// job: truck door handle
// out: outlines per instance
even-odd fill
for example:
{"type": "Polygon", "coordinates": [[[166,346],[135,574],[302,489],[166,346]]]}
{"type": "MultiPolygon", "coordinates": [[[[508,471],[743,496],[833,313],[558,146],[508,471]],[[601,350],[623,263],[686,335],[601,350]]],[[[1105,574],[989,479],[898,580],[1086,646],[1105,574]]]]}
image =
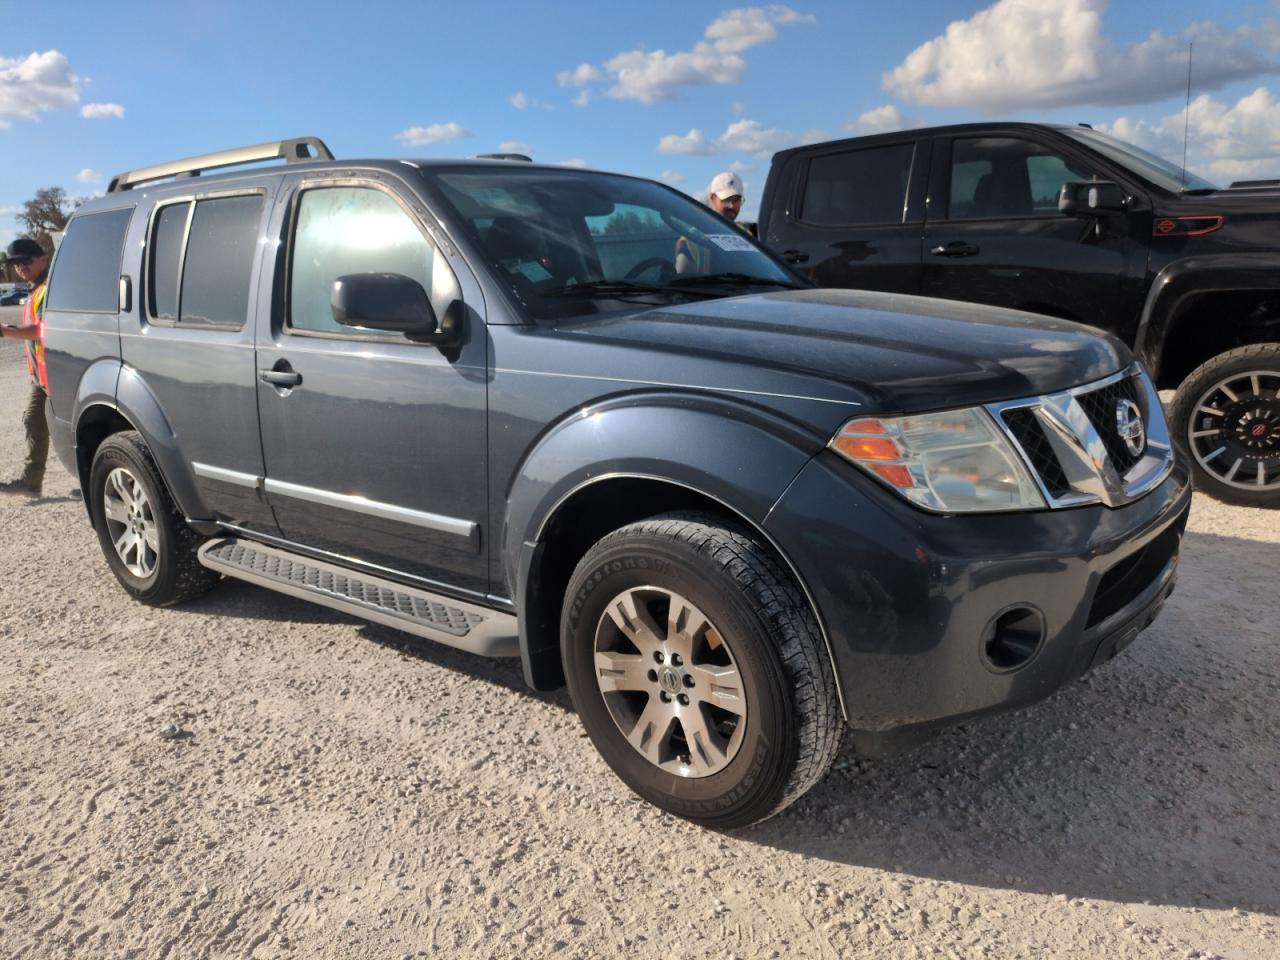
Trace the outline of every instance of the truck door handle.
{"type": "Polygon", "coordinates": [[[954,257],[963,257],[975,255],[981,251],[979,247],[964,241],[954,241],[944,245],[939,245],[932,248],[930,252],[933,256],[954,257]]]}
{"type": "Polygon", "coordinates": [[[810,259],[809,255],[793,248],[782,252],[782,256],[785,262],[792,264],[806,262],[810,259]]]}
{"type": "Polygon", "coordinates": [[[291,368],[287,361],[279,361],[273,368],[260,370],[260,379],[264,382],[279,387],[291,388],[300,385],[302,381],[302,375],[291,368]]]}

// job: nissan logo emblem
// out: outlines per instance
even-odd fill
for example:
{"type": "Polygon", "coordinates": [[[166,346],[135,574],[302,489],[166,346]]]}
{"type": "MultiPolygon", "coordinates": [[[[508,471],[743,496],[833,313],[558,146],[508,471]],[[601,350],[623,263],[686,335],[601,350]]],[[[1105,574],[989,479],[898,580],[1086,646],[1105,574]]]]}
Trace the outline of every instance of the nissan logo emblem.
{"type": "Polygon", "coordinates": [[[1121,399],[1116,402],[1116,425],[1117,433],[1131,455],[1137,457],[1141,455],[1146,445],[1146,434],[1140,409],[1133,401],[1126,399],[1121,399]]]}

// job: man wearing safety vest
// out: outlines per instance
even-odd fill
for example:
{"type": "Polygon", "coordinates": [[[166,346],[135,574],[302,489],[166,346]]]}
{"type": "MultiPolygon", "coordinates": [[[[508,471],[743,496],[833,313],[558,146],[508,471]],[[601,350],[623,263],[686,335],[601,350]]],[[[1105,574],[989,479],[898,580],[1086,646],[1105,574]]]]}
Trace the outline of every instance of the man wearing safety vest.
{"type": "Polygon", "coordinates": [[[0,325],[0,335],[6,338],[23,340],[31,385],[31,389],[23,415],[27,452],[22,474],[16,479],[0,483],[0,492],[37,497],[41,494],[49,443],[49,433],[44,410],[48,385],[43,342],[42,312],[50,258],[35,240],[20,238],[10,243],[5,252],[5,262],[13,264],[20,278],[31,286],[20,325],[0,325]]]}

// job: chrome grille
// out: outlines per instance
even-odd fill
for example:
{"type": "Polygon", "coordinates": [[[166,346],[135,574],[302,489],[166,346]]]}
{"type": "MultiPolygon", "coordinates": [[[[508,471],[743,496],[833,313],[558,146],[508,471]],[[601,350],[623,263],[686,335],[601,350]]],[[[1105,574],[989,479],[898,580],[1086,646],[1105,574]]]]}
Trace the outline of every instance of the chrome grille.
{"type": "Polygon", "coordinates": [[[1096,382],[1053,394],[988,405],[988,410],[1020,451],[1050,508],[1064,508],[1099,503],[1114,507],[1139,499],[1164,479],[1172,468],[1174,456],[1159,400],[1152,383],[1136,363],[1131,368],[1096,382]],[[1117,404],[1123,400],[1132,401],[1141,413],[1146,440],[1138,455],[1131,454],[1117,424],[1117,404]]]}

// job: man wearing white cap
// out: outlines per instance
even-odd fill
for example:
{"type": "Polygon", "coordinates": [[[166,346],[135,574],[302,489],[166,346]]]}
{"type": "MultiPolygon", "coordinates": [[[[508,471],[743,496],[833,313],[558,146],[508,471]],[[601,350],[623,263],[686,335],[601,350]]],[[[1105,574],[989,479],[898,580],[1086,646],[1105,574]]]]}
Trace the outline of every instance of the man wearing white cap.
{"type": "MultiPolygon", "coordinates": [[[[708,206],[729,221],[735,221],[741,210],[744,190],[741,178],[735,172],[725,171],[716,175],[711,182],[707,193],[708,206]]],[[[677,240],[675,266],[678,274],[709,273],[711,251],[682,236],[677,240]]]]}
{"type": "Polygon", "coordinates": [[[735,172],[726,171],[718,174],[714,177],[708,189],[708,201],[712,209],[730,221],[735,221],[741,210],[744,192],[742,180],[735,172]]]}

